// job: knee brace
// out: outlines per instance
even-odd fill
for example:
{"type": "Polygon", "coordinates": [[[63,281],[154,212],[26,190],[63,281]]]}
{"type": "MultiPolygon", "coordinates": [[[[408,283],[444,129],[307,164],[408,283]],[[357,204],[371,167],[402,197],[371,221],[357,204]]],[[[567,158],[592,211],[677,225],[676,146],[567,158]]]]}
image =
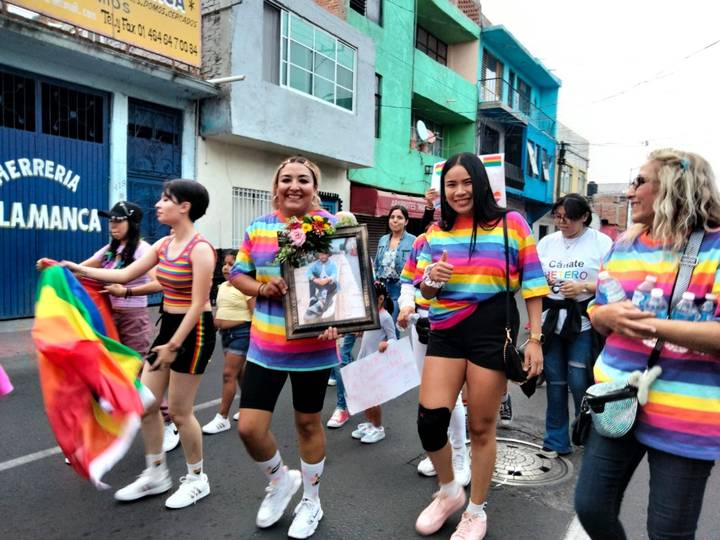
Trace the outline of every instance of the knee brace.
{"type": "Polygon", "coordinates": [[[451,416],[450,410],[446,407],[434,409],[428,409],[419,404],[418,415],[418,431],[424,451],[433,452],[440,450],[447,444],[448,438],[447,434],[451,416]]]}

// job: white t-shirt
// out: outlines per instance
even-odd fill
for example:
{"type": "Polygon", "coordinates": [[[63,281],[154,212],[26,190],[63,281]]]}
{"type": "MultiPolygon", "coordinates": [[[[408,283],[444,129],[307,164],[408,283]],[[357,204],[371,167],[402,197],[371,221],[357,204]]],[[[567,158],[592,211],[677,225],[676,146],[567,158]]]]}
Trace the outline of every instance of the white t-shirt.
{"type": "MultiPolygon", "coordinates": [[[[577,281],[596,282],[598,273],[602,262],[612,246],[612,241],[610,237],[594,229],[586,228],[583,234],[577,238],[565,239],[560,231],[551,234],[541,239],[537,246],[538,255],[544,272],[549,282],[577,281]]],[[[565,321],[567,313],[564,309],[559,312],[558,320],[555,332],[559,333],[565,321]]],[[[548,298],[559,300],[564,300],[565,296],[558,292],[553,292],[552,287],[548,298]]],[[[590,329],[591,325],[587,317],[582,317],[582,332],[590,329]]],[[[576,301],[581,302],[592,297],[592,292],[576,296],[576,301]]],[[[543,320],[547,314],[543,313],[543,320]]]]}

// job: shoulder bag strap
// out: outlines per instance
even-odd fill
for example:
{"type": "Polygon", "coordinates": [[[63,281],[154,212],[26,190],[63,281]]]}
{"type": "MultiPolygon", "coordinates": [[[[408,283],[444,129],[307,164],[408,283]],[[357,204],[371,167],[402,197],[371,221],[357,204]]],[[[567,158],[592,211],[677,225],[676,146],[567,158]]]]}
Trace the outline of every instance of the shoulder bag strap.
{"type": "MultiPolygon", "coordinates": [[[[680,264],[671,295],[671,300],[669,304],[667,318],[670,319],[672,314],[673,309],[689,286],[694,268],[697,264],[698,260],[697,256],[705,233],[704,229],[697,229],[691,233],[680,260],[680,264]]],[[[653,367],[657,362],[665,341],[659,338],[656,343],[654,348],[650,355],[648,362],[648,368],[653,367]]]]}
{"type": "Polygon", "coordinates": [[[510,331],[510,295],[509,272],[509,249],[507,225],[506,215],[503,215],[503,230],[504,240],[505,262],[505,275],[506,317],[505,327],[506,325],[506,331],[510,331]]]}

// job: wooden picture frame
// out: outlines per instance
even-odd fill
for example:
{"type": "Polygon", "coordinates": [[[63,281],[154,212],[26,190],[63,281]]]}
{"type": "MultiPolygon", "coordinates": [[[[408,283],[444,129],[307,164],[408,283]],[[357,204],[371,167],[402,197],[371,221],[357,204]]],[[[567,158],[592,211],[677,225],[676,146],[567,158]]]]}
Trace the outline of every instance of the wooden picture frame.
{"type": "Polygon", "coordinates": [[[306,263],[295,269],[289,262],[282,263],[281,274],[288,286],[288,292],[283,298],[287,340],[317,337],[330,326],[336,327],[339,334],[365,331],[379,328],[379,314],[373,286],[373,272],[368,247],[368,234],[365,224],[356,226],[339,228],[333,236],[329,254],[313,254],[306,263]]]}

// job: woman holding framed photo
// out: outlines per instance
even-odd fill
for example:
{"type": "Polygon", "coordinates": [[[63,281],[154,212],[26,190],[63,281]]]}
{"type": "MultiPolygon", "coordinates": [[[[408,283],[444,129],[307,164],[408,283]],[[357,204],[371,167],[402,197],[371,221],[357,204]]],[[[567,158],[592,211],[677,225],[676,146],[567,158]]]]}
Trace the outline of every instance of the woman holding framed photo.
{"type": "MultiPolygon", "coordinates": [[[[440,486],[432,501],[417,518],[416,531],[423,535],[433,534],[441,528],[448,517],[465,505],[466,493],[454,475],[448,429],[452,410],[462,386],[467,384],[468,418],[472,452],[472,474],[470,502],[452,538],[481,540],[487,532],[487,519],[484,509],[495,461],[496,448],[495,437],[497,411],[507,383],[503,352],[506,335],[506,266],[504,224],[508,234],[510,293],[520,290],[526,302],[531,336],[525,351],[524,365],[529,377],[539,375],[543,366],[541,323],[542,297],[549,292],[536,251],[534,238],[526,221],[519,213],[498,207],[484,167],[477,155],[463,152],[448,159],[441,172],[441,222],[431,226],[426,233],[426,245],[418,259],[418,266],[423,269],[422,295],[431,300],[429,316],[431,327],[419,394],[418,430],[421,441],[436,470],[440,486]]],[[[519,315],[513,301],[508,316],[514,339],[517,335],[519,315]]]]}
{"type": "Polygon", "coordinates": [[[279,250],[278,233],[285,229],[290,218],[322,217],[334,224],[335,218],[320,207],[319,190],[320,170],[312,161],[300,156],[293,156],[282,162],[274,175],[272,186],[274,212],[255,219],[248,227],[230,275],[230,282],[246,295],[257,297],[251,328],[251,336],[240,401],[239,434],[248,452],[267,479],[266,495],[257,513],[256,523],[259,528],[268,528],[280,519],[295,492],[303,485],[303,497],[295,509],[295,517],[287,534],[292,538],[307,538],[314,533],[323,514],[318,492],[325,461],[325,438],[321,417],[330,369],[338,364],[336,345],[337,332],[331,326],[318,337],[287,341],[283,297],[288,291],[288,285],[281,276],[281,264],[275,261],[279,250]],[[270,426],[277,399],[288,377],[291,382],[302,471],[290,470],[284,464],[270,426]]]}

